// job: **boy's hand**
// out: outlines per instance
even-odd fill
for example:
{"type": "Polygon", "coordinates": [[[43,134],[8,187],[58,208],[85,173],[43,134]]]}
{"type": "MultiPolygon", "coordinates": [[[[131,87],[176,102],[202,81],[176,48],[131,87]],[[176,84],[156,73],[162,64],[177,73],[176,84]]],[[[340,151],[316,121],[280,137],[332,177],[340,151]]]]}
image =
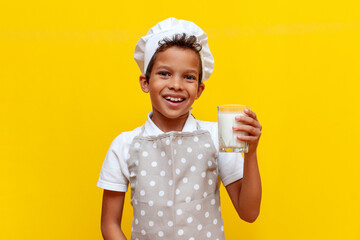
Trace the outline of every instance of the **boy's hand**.
{"type": "Polygon", "coordinates": [[[261,134],[262,127],[259,122],[254,112],[246,108],[244,112],[249,116],[236,116],[236,121],[240,122],[243,124],[233,126],[233,129],[237,131],[241,131],[246,132],[250,135],[247,136],[237,136],[238,139],[242,141],[248,142],[249,144],[248,154],[256,153],[256,151],[261,134]]]}

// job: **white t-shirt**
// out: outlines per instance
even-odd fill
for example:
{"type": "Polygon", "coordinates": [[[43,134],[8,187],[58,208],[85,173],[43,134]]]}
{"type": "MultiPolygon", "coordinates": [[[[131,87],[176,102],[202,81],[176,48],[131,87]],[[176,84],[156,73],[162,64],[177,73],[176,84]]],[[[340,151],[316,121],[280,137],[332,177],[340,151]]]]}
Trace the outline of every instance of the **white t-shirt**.
{"type": "MultiPolygon", "coordinates": [[[[121,134],[114,139],[108,151],[102,166],[97,186],[103,189],[115,191],[126,192],[128,188],[129,180],[128,160],[130,157],[129,153],[131,142],[132,144],[133,139],[141,133],[141,126],[131,131],[121,133],[121,134]]],[[[219,176],[225,187],[226,186],[233,182],[242,178],[243,174],[243,158],[241,153],[227,153],[219,152],[218,157],[218,168],[219,176]]],[[[216,149],[218,150],[218,132],[217,123],[198,120],[194,118],[190,113],[182,131],[183,132],[192,132],[197,130],[197,122],[201,129],[209,131],[216,149]]],[[[155,125],[151,119],[152,112],[150,112],[144,125],[144,136],[156,136],[164,133],[155,125]]]]}

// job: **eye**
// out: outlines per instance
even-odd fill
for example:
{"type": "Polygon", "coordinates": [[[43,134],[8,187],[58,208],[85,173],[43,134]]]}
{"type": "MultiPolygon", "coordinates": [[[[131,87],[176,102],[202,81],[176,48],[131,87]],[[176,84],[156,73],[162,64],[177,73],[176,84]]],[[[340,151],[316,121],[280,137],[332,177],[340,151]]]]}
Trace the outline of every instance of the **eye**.
{"type": "Polygon", "coordinates": [[[166,77],[170,75],[170,73],[165,71],[159,71],[158,74],[159,75],[163,77],[166,77]]]}
{"type": "Polygon", "coordinates": [[[196,76],[194,75],[187,75],[186,74],[185,79],[190,80],[196,80],[196,76]]]}

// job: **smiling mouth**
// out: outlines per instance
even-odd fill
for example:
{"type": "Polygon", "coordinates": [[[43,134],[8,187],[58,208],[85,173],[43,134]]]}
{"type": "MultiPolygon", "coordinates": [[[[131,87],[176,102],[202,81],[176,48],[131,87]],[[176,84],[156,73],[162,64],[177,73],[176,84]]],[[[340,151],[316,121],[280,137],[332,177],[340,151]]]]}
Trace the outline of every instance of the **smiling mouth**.
{"type": "Polygon", "coordinates": [[[181,98],[169,97],[165,97],[166,100],[172,102],[182,102],[186,99],[185,98],[181,98]]]}

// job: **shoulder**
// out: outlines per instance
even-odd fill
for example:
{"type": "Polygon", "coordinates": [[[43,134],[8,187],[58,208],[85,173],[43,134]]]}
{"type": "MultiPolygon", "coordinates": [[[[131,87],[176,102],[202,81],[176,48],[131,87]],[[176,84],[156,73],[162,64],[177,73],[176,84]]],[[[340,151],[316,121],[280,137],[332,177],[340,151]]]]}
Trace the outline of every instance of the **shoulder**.
{"type": "Polygon", "coordinates": [[[131,144],[134,138],[135,137],[139,135],[141,131],[141,127],[143,126],[140,126],[130,131],[126,131],[119,134],[113,141],[113,143],[118,145],[121,144],[131,144]]]}
{"type": "Polygon", "coordinates": [[[131,131],[127,131],[120,134],[113,140],[104,160],[100,174],[97,186],[101,188],[109,190],[116,191],[126,192],[130,174],[128,169],[127,162],[129,158],[129,149],[132,142],[135,137],[140,134],[141,130],[141,126],[131,131]]]}
{"type": "Polygon", "coordinates": [[[139,135],[141,131],[141,127],[138,127],[130,131],[126,131],[119,134],[112,142],[109,150],[117,154],[119,156],[118,157],[126,159],[127,154],[130,146],[134,138],[139,135]]]}

